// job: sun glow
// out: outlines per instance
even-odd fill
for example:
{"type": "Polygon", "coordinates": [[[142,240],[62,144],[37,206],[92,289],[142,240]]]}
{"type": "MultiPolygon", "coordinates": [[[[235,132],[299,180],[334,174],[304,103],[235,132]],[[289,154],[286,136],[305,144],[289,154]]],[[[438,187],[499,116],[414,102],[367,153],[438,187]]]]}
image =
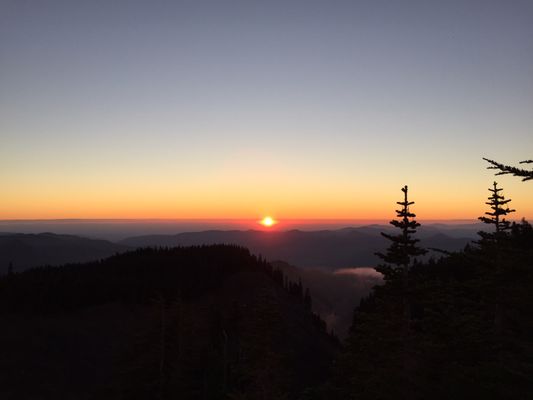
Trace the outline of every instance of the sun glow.
{"type": "Polygon", "coordinates": [[[268,216],[266,216],[260,221],[260,225],[261,224],[266,227],[270,227],[274,225],[276,222],[272,217],[268,216]]]}

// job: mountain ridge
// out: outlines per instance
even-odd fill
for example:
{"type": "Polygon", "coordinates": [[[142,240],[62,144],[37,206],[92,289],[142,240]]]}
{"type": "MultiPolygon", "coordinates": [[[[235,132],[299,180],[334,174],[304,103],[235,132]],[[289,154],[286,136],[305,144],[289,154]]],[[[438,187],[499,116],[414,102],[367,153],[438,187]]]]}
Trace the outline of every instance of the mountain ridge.
{"type": "MultiPolygon", "coordinates": [[[[379,261],[374,253],[383,249],[387,242],[380,236],[380,231],[389,231],[388,227],[376,227],[344,228],[337,230],[304,231],[300,230],[278,231],[248,230],[244,231],[238,230],[225,231],[221,230],[213,230],[198,232],[185,232],[172,235],[150,235],[131,237],[117,242],[130,247],[166,247],[224,243],[247,247],[255,254],[261,254],[269,260],[284,260],[290,264],[303,267],[342,268],[358,266],[369,266],[376,265],[379,261]]],[[[420,235],[422,246],[437,248],[448,251],[458,251],[471,241],[471,237],[454,237],[439,230],[433,229],[428,229],[420,235]]]]}
{"type": "Polygon", "coordinates": [[[44,265],[58,265],[67,263],[86,262],[106,258],[114,254],[130,250],[127,246],[100,239],[92,239],[73,235],[57,234],[49,232],[32,234],[14,233],[15,234],[4,233],[0,234],[0,275],[4,274],[9,271],[10,266],[17,272],[33,267],[44,265]]]}

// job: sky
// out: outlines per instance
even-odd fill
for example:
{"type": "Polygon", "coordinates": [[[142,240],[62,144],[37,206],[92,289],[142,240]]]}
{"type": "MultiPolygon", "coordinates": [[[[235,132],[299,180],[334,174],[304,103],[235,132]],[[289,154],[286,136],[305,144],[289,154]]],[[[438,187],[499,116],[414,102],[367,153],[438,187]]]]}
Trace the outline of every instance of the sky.
{"type": "Polygon", "coordinates": [[[516,209],[515,218],[533,218],[533,184],[508,176],[494,178],[482,156],[513,164],[533,156],[533,2],[529,0],[369,1],[224,1],[94,0],[88,1],[0,0],[0,219],[121,218],[259,218],[270,214],[276,219],[386,219],[394,216],[395,202],[401,199],[401,187],[408,184],[414,209],[420,219],[474,219],[484,213],[488,188],[496,178],[516,209]]]}

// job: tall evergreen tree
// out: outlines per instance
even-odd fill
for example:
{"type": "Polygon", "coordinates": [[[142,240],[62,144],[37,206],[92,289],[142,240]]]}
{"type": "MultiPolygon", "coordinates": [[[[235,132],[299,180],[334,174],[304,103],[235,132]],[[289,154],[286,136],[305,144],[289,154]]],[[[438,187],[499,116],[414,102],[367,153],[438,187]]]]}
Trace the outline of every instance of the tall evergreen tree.
{"type": "Polygon", "coordinates": [[[380,233],[391,242],[386,253],[376,253],[385,263],[375,269],[384,275],[384,279],[393,287],[393,291],[399,298],[403,306],[402,331],[399,335],[403,344],[401,353],[402,363],[402,398],[413,398],[412,390],[413,368],[413,338],[411,326],[411,308],[412,297],[410,291],[409,270],[415,257],[425,254],[426,250],[418,246],[419,239],[413,237],[420,224],[413,218],[417,216],[408,209],[415,203],[408,200],[408,185],[401,189],[404,195],[404,200],[396,203],[402,207],[396,211],[398,220],[393,220],[389,223],[402,231],[397,235],[380,233]]]}
{"type": "MultiPolygon", "coordinates": [[[[495,175],[500,175],[511,174],[514,176],[521,177],[522,181],[533,180],[533,170],[526,170],[524,169],[506,165],[487,158],[482,158],[490,164],[492,164],[487,169],[494,169],[500,171],[495,175]]],[[[521,164],[532,164],[533,160],[527,160],[519,162],[521,164]]]]}
{"type": "Polygon", "coordinates": [[[400,229],[401,233],[394,235],[381,232],[381,235],[391,241],[391,243],[386,253],[377,253],[375,254],[386,262],[380,266],[375,269],[384,275],[385,280],[391,280],[398,276],[399,271],[406,280],[409,267],[414,257],[425,254],[426,250],[417,246],[419,239],[412,238],[420,224],[414,218],[417,216],[409,210],[409,207],[415,203],[408,200],[408,186],[405,186],[401,189],[404,194],[404,200],[396,203],[402,207],[396,211],[398,219],[390,221],[390,224],[400,229]]]}
{"type": "MultiPolygon", "coordinates": [[[[479,217],[479,220],[490,225],[494,225],[494,232],[486,232],[482,231],[478,232],[482,239],[478,243],[486,253],[485,257],[489,257],[486,261],[491,269],[491,274],[488,278],[489,282],[498,282],[506,280],[506,271],[509,266],[508,256],[504,256],[501,251],[504,239],[510,238],[510,232],[512,228],[511,223],[505,219],[505,216],[515,211],[507,206],[511,199],[507,199],[500,193],[503,189],[497,187],[497,182],[493,182],[493,187],[488,189],[492,193],[485,204],[490,206],[491,211],[485,212],[485,216],[479,217]]],[[[495,350],[498,355],[499,362],[502,364],[503,344],[503,336],[502,336],[505,318],[505,292],[501,286],[496,286],[496,289],[490,293],[490,298],[494,303],[494,331],[496,335],[496,343],[498,343],[495,350]]]]}
{"type": "Polygon", "coordinates": [[[492,193],[488,199],[489,201],[484,204],[490,205],[491,211],[485,212],[485,216],[478,217],[478,219],[487,224],[494,225],[495,229],[494,233],[479,232],[479,235],[486,241],[497,241],[506,236],[511,227],[510,222],[505,219],[505,216],[515,211],[514,209],[510,209],[507,205],[512,199],[507,199],[500,193],[503,189],[497,187],[497,182],[493,182],[493,188],[487,189],[492,193]]]}

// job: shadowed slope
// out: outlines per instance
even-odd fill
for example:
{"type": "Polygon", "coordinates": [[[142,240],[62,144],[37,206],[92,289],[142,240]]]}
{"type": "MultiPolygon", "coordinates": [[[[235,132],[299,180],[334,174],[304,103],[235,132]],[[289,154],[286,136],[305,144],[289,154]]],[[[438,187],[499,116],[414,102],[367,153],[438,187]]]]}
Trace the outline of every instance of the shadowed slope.
{"type": "Polygon", "coordinates": [[[295,398],[307,387],[325,378],[338,345],[317,323],[316,317],[306,310],[302,299],[289,294],[283,287],[283,276],[244,249],[233,246],[210,246],[193,248],[145,249],[112,257],[101,262],[34,269],[0,279],[0,325],[7,327],[0,332],[0,342],[5,346],[0,364],[0,398],[111,398],[148,399],[152,398],[219,399],[227,394],[246,395],[251,399],[288,397],[295,398]],[[31,375],[31,385],[25,384],[31,375]]]}
{"type": "Polygon", "coordinates": [[[51,233],[29,234],[7,234],[0,234],[0,275],[6,273],[11,262],[15,271],[21,271],[28,268],[43,265],[60,265],[66,263],[91,261],[108,257],[116,253],[127,251],[130,247],[103,240],[98,240],[69,235],[59,235],[51,233]]]}

